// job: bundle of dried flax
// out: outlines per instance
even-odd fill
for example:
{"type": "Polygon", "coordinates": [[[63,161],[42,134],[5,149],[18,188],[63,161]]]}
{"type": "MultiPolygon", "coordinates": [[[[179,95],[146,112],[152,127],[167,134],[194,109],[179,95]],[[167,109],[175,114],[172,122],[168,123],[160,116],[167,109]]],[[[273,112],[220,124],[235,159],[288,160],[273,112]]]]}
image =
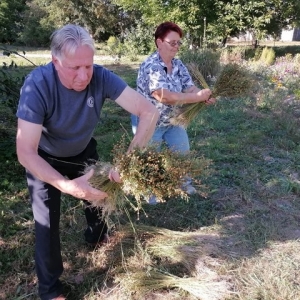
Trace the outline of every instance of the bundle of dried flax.
{"type": "MultiPolygon", "coordinates": [[[[212,93],[211,98],[226,97],[231,98],[235,98],[244,96],[248,94],[253,86],[253,80],[249,72],[236,63],[224,65],[221,72],[217,78],[215,83],[212,89],[212,93]]],[[[187,127],[190,123],[206,105],[205,102],[197,102],[199,103],[186,104],[178,108],[178,112],[176,116],[172,118],[171,122],[175,125],[182,125],[187,127]]],[[[193,78],[199,82],[205,88],[209,88],[209,87],[197,65],[194,63],[188,63],[187,66],[193,78]]]]}
{"type": "Polygon", "coordinates": [[[159,152],[153,148],[149,147],[143,149],[137,148],[126,154],[124,145],[120,144],[113,149],[114,155],[113,166],[111,164],[98,162],[95,164],[86,168],[85,173],[92,168],[94,169],[94,175],[90,180],[91,185],[96,188],[106,192],[108,196],[105,201],[98,201],[90,203],[95,206],[101,206],[106,213],[123,207],[125,203],[129,201],[132,206],[137,210],[141,208],[143,199],[146,199],[153,194],[162,202],[171,197],[179,197],[188,200],[188,196],[181,188],[186,176],[194,178],[207,169],[208,161],[204,159],[195,157],[192,152],[188,155],[184,155],[165,149],[159,152]],[[109,170],[115,165],[122,179],[122,183],[111,182],[108,177],[109,170]],[[129,195],[133,196],[134,200],[127,196],[129,195]]]}
{"type": "Polygon", "coordinates": [[[153,269],[146,272],[141,271],[124,274],[124,277],[120,276],[119,280],[121,285],[125,290],[130,291],[134,290],[141,297],[145,297],[146,294],[152,291],[156,291],[162,289],[166,289],[179,288],[190,293],[192,295],[199,299],[206,300],[221,300],[226,299],[231,294],[230,289],[230,285],[225,280],[219,281],[211,281],[205,278],[201,279],[192,277],[180,277],[158,270],[153,269]]]}

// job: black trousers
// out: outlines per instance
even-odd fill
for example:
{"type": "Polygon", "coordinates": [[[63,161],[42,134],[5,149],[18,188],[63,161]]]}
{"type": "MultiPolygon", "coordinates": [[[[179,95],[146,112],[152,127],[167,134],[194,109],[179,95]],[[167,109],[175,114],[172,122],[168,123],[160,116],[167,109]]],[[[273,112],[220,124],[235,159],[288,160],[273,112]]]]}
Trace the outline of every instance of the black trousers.
{"type": "MultiPolygon", "coordinates": [[[[35,223],[35,266],[39,284],[39,294],[42,300],[48,300],[56,297],[62,293],[61,283],[59,279],[63,271],[63,267],[61,253],[59,224],[60,220],[61,192],[49,184],[41,181],[27,171],[27,180],[31,201],[35,223]]],[[[98,154],[96,149],[97,143],[93,138],[83,152],[76,156],[72,157],[65,157],[61,158],[52,156],[39,149],[39,155],[45,159],[50,165],[60,173],[70,179],[73,179],[82,175],[86,165],[95,162],[98,158],[98,154]]],[[[88,202],[84,200],[86,205],[85,212],[88,227],[85,233],[86,242],[95,242],[102,239],[107,231],[107,227],[101,216],[101,210],[90,207],[88,202]]]]}

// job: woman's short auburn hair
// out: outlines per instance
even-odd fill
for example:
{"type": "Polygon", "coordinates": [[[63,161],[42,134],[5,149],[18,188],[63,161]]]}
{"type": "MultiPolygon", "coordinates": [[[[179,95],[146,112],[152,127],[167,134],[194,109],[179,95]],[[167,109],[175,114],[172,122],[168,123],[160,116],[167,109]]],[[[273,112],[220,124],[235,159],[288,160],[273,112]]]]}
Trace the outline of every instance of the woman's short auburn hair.
{"type": "Polygon", "coordinates": [[[168,22],[161,23],[157,28],[154,35],[155,37],[155,43],[157,47],[157,42],[156,44],[157,39],[159,39],[163,40],[170,31],[173,31],[179,34],[180,38],[182,38],[183,34],[183,32],[181,28],[176,24],[172,22],[166,21],[168,22]]]}

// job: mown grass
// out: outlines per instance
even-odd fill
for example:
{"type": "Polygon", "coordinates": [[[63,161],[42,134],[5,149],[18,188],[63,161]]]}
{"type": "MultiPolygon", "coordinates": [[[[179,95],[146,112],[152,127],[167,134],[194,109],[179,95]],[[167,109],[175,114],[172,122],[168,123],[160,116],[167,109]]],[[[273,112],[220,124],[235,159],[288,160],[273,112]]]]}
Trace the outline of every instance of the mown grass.
{"type": "MultiPolygon", "coordinates": [[[[300,264],[299,196],[300,192],[299,101],[285,102],[289,90],[270,85],[266,76],[259,79],[259,86],[253,95],[242,99],[222,99],[214,106],[204,110],[192,123],[188,129],[192,147],[199,155],[210,161],[210,175],[200,178],[203,185],[207,187],[207,192],[192,196],[188,202],[173,199],[155,206],[145,205],[144,210],[138,213],[127,207],[124,212],[109,217],[112,233],[110,243],[99,249],[88,249],[82,240],[85,224],[81,201],[64,195],[62,202],[61,237],[65,271],[62,277],[68,299],[76,300],[109,299],[171,299],[292,300],[300,298],[299,268],[300,264]],[[169,283],[170,275],[187,279],[181,289],[169,283]],[[199,283],[196,287],[194,282],[188,280],[195,280],[199,283]],[[202,289],[199,297],[200,284],[202,289]]],[[[33,252],[34,238],[33,222],[23,169],[17,164],[14,149],[15,118],[4,106],[1,111],[0,168],[0,299],[37,299],[37,282],[34,270],[33,252]]],[[[108,99],[103,110],[101,120],[95,132],[101,160],[112,161],[111,149],[124,133],[131,137],[130,117],[108,99]]],[[[122,77],[134,87],[138,63],[122,65],[105,65],[122,77]]],[[[171,277],[178,283],[180,279],[171,277]]]]}

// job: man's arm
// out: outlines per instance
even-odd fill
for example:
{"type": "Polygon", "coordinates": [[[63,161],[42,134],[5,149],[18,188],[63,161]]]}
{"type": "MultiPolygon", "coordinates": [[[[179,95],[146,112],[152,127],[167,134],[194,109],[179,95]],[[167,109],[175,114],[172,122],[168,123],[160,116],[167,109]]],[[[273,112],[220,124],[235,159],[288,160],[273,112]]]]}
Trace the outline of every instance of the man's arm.
{"type": "Polygon", "coordinates": [[[28,122],[18,118],[18,125],[16,141],[17,154],[19,162],[35,176],[41,180],[50,184],[63,192],[71,195],[77,198],[89,200],[97,200],[107,198],[107,194],[99,190],[93,188],[88,184],[88,180],[94,173],[90,172],[73,180],[70,180],[64,177],[42,158],[38,154],[38,145],[41,135],[42,129],[42,125],[40,125],[28,122]]]}
{"type": "Polygon", "coordinates": [[[149,101],[137,92],[130,87],[126,87],[120,96],[116,99],[116,103],[132,114],[139,116],[139,122],[137,130],[135,135],[129,147],[129,151],[130,150],[135,147],[145,147],[151,138],[154,132],[159,115],[159,113],[155,106],[149,101]]]}

